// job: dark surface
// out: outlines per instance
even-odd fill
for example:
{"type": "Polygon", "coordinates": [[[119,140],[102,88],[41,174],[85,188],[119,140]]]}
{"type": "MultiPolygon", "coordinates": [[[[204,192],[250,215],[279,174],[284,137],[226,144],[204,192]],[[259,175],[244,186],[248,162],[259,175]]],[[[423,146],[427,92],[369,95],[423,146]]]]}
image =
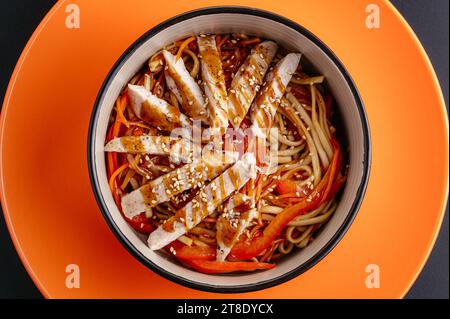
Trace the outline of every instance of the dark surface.
{"type": "MultiPolygon", "coordinates": [[[[425,48],[433,64],[442,87],[448,109],[449,36],[448,32],[449,18],[449,4],[447,0],[392,0],[393,3],[405,17],[415,31],[425,48]]],[[[0,1],[0,40],[2,47],[0,54],[2,65],[0,76],[0,98],[3,102],[4,93],[15,64],[24,46],[35,28],[55,1],[49,0],[22,0],[18,1],[0,1]]],[[[448,208],[438,239],[431,255],[423,271],[406,298],[449,298],[449,257],[448,208]]],[[[41,296],[26,272],[19,259],[9,236],[2,214],[0,215],[0,298],[37,298],[41,296]]]]}

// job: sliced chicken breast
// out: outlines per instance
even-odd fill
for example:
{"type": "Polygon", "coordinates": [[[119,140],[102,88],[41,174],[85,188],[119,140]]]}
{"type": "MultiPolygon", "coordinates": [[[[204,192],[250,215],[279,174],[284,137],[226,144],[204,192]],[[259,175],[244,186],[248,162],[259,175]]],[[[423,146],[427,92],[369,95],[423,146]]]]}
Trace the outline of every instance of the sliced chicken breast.
{"type": "Polygon", "coordinates": [[[275,54],[278,49],[277,44],[271,41],[264,41],[256,46],[233,78],[229,92],[228,111],[228,117],[235,128],[238,128],[248,111],[253,101],[263,82],[264,77],[275,54]]]}
{"type": "Polygon", "coordinates": [[[240,237],[245,231],[248,227],[252,221],[257,215],[257,211],[254,207],[246,212],[238,215],[234,212],[232,210],[224,212],[220,217],[216,225],[217,229],[217,246],[216,261],[224,261],[234,245],[238,241],[240,237]]]}
{"type": "Polygon", "coordinates": [[[228,211],[233,209],[245,203],[246,203],[249,198],[247,195],[241,193],[237,193],[228,199],[223,208],[224,211],[228,211]]]}
{"type": "Polygon", "coordinates": [[[217,48],[214,35],[196,37],[200,55],[201,67],[201,73],[205,92],[208,102],[207,102],[210,120],[210,125],[213,130],[217,129],[219,133],[224,133],[228,125],[227,101],[228,99],[225,85],[225,81],[220,54],[217,48]]]}
{"type": "Polygon", "coordinates": [[[172,78],[168,73],[169,72],[165,72],[165,75],[166,83],[170,91],[174,94],[176,98],[179,103],[182,103],[182,97],[177,87],[175,82],[172,78]]]}
{"type": "Polygon", "coordinates": [[[142,86],[133,85],[129,84],[128,87],[128,94],[131,106],[137,117],[162,130],[169,131],[179,127],[188,128],[191,126],[189,118],[182,114],[177,107],[171,105],[164,100],[154,95],[142,86]]]}
{"type": "Polygon", "coordinates": [[[253,128],[257,136],[265,138],[271,127],[277,109],[285,92],[286,88],[298,66],[301,58],[301,54],[295,53],[290,53],[277,63],[273,70],[268,74],[265,85],[260,92],[252,106],[250,113],[253,128]],[[263,129],[267,129],[264,133],[263,129]]]}
{"type": "Polygon", "coordinates": [[[195,198],[184,207],[177,212],[177,214],[150,234],[148,241],[149,249],[156,250],[162,248],[182,235],[194,227],[199,223],[207,216],[215,211],[220,204],[235,191],[239,190],[250,178],[254,178],[256,174],[256,159],[252,153],[247,153],[238,161],[210,183],[198,192],[195,198]]]}
{"type": "Polygon", "coordinates": [[[191,76],[186,68],[182,58],[176,60],[176,57],[167,50],[163,50],[163,55],[166,61],[167,71],[171,79],[169,82],[173,81],[177,89],[173,94],[181,96],[182,100],[181,103],[183,111],[193,119],[200,120],[207,122],[208,114],[202,92],[198,84],[191,76]]]}
{"type": "MultiPolygon", "coordinates": [[[[267,82],[253,104],[251,111],[252,126],[258,136],[266,138],[266,133],[261,130],[265,128],[270,129],[274,117],[278,106],[288,84],[300,61],[300,54],[289,54],[283,58],[267,76],[267,82]]],[[[229,206],[228,210],[224,210],[217,223],[217,245],[218,245],[216,257],[218,261],[224,261],[234,245],[239,238],[245,231],[257,214],[257,209],[251,209],[244,213],[237,213],[231,207],[235,207],[239,206],[240,198],[236,198],[229,206]],[[233,204],[238,203],[238,205],[233,204]]]]}
{"type": "Polygon", "coordinates": [[[189,142],[179,139],[175,139],[171,137],[167,136],[162,136],[142,135],[140,136],[124,136],[115,138],[108,142],[105,146],[104,150],[107,152],[114,152],[136,154],[166,155],[170,155],[171,149],[175,144],[180,142],[187,143],[189,142]]]}
{"type": "Polygon", "coordinates": [[[240,237],[257,214],[257,210],[255,208],[255,193],[253,188],[248,195],[241,193],[237,193],[232,196],[223,207],[223,212],[219,217],[216,226],[217,230],[216,234],[217,244],[218,247],[216,257],[218,261],[224,261],[234,244],[240,237]]]}
{"type": "Polygon", "coordinates": [[[167,201],[171,198],[191,188],[200,188],[206,180],[210,180],[221,174],[223,171],[237,160],[237,154],[233,153],[212,153],[208,155],[208,159],[187,164],[175,170],[153,180],[141,187],[123,196],[121,200],[122,209],[125,215],[130,218],[139,214],[150,208],[167,201]]]}
{"type": "Polygon", "coordinates": [[[170,157],[171,162],[178,164],[178,163],[183,162],[187,163],[191,161],[193,151],[191,142],[184,139],[178,139],[166,136],[157,136],[144,135],[140,136],[126,136],[115,138],[108,142],[104,149],[107,152],[112,152],[136,154],[161,155],[170,157]]]}

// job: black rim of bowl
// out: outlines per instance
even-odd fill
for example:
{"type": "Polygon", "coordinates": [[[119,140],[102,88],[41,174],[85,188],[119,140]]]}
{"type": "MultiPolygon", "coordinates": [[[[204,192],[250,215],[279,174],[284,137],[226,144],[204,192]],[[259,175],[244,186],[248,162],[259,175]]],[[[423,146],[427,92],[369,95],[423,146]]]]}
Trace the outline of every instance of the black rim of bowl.
{"type": "Polygon", "coordinates": [[[97,203],[108,225],[119,240],[134,257],[154,272],[176,283],[192,288],[204,291],[222,293],[235,293],[255,291],[278,285],[296,277],[311,268],[325,257],[337,244],[351,225],[360,207],[367,186],[370,169],[371,152],[368,121],[361,98],[355,85],[349,74],[335,54],[318,38],[309,31],[297,23],[279,15],[266,11],[253,8],[233,6],[226,6],[222,7],[209,7],[191,11],[178,15],[159,24],[148,31],[133,43],[121,56],[114,65],[105,79],[96,99],[90,121],[88,136],[88,165],[90,180],[97,203]],[[94,139],[100,107],[104,95],[121,66],[125,63],[134,51],[149,39],[167,28],[184,20],[200,16],[224,13],[253,15],[275,21],[292,28],[306,37],[321,49],[336,65],[350,87],[353,97],[357,105],[362,126],[364,138],[363,173],[356,197],[343,223],[330,240],[311,258],[294,269],[275,278],[251,284],[228,286],[219,286],[196,282],[170,273],[147,258],[139,251],[133,245],[117,226],[111,216],[101,193],[96,169],[94,149],[94,139]]]}

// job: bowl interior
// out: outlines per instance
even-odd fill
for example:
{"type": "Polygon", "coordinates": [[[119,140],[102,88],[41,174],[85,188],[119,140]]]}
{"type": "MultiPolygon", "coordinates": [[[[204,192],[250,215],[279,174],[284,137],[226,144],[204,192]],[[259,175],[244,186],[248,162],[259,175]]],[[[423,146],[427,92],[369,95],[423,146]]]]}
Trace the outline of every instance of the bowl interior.
{"type": "Polygon", "coordinates": [[[332,247],[337,236],[356,212],[358,204],[355,204],[362,195],[364,180],[369,166],[365,161],[367,149],[365,138],[366,132],[354,93],[342,72],[330,56],[325,53],[322,48],[308,37],[287,25],[267,17],[243,13],[208,13],[188,17],[174,22],[135,44],[111,75],[99,99],[98,107],[92,133],[92,167],[95,178],[98,195],[106,208],[111,222],[127,241],[129,246],[157,270],[162,271],[174,279],[202,289],[248,287],[281,281],[281,277],[286,277],[307,268],[319,260],[332,247]],[[202,274],[188,269],[178,264],[169,256],[162,252],[150,250],[147,246],[145,237],[135,232],[124,220],[115,204],[109,189],[103,149],[109,117],[116,99],[122,89],[133,75],[138,71],[151,55],[162,47],[176,40],[196,34],[207,33],[229,33],[240,32],[260,36],[275,41],[289,50],[302,53],[318,73],[325,75],[328,89],[332,92],[337,104],[347,140],[349,169],[348,179],[336,211],[330,221],[326,224],[313,242],[304,249],[296,251],[287,256],[272,270],[260,272],[220,276],[202,274]]]}

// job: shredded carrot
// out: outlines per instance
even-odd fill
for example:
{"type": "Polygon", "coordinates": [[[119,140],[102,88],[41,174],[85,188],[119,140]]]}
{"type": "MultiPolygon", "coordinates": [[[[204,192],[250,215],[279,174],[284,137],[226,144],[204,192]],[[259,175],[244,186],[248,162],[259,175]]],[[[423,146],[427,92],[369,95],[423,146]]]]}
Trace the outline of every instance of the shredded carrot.
{"type": "Polygon", "coordinates": [[[116,117],[115,121],[113,125],[112,138],[114,138],[118,136],[122,121],[121,121],[119,113],[124,118],[123,112],[122,109],[121,97],[119,96],[116,102],[116,117]]]}
{"type": "Polygon", "coordinates": [[[264,176],[260,175],[257,181],[256,185],[255,196],[255,200],[258,201],[259,201],[261,194],[263,186],[263,177],[264,176]]]}
{"type": "Polygon", "coordinates": [[[138,122],[130,122],[130,121],[127,123],[131,126],[136,126],[141,127],[147,129],[151,129],[150,127],[142,123],[138,122]]]}
{"type": "MultiPolygon", "coordinates": [[[[114,123],[112,127],[112,131],[108,134],[110,134],[109,139],[110,140],[117,137],[118,136],[122,121],[119,120],[120,113],[123,118],[124,118],[122,108],[121,98],[120,95],[117,101],[117,107],[116,118],[114,123]]],[[[116,168],[117,162],[117,153],[113,152],[109,152],[107,156],[108,162],[108,170],[110,174],[111,178],[113,173],[116,168]]]]}
{"type": "Polygon", "coordinates": [[[195,40],[196,38],[193,36],[187,39],[181,44],[177,53],[175,61],[179,61],[178,60],[181,56],[182,53],[189,43],[195,40]]]}
{"type": "Polygon", "coordinates": [[[117,153],[113,152],[109,152],[107,153],[108,167],[108,173],[110,177],[116,168],[117,162],[117,153]]]}
{"type": "Polygon", "coordinates": [[[261,42],[261,39],[258,37],[257,37],[250,39],[241,41],[239,44],[242,45],[249,45],[256,44],[261,42]]]}
{"type": "Polygon", "coordinates": [[[113,132],[112,137],[114,138],[118,136],[121,124],[121,123],[116,117],[116,120],[113,125],[114,125],[113,130],[113,132]]]}
{"type": "Polygon", "coordinates": [[[122,171],[128,167],[128,163],[125,163],[116,170],[113,173],[110,178],[109,183],[110,188],[113,193],[115,192],[115,185],[114,183],[116,178],[122,171]]]}
{"type": "Polygon", "coordinates": [[[126,175],[123,182],[120,187],[123,190],[125,190],[126,186],[127,186],[130,180],[133,176],[135,172],[133,171],[135,170],[129,170],[126,175]]]}
{"type": "Polygon", "coordinates": [[[230,35],[227,35],[225,36],[221,39],[220,40],[218,44],[217,45],[218,48],[220,49],[223,44],[228,40],[229,36],[230,35]]]}
{"type": "Polygon", "coordinates": [[[120,98],[119,97],[116,104],[117,106],[117,117],[119,121],[128,127],[129,127],[129,123],[125,117],[123,113],[124,109],[125,110],[127,101],[127,97],[124,95],[120,98]]]}

